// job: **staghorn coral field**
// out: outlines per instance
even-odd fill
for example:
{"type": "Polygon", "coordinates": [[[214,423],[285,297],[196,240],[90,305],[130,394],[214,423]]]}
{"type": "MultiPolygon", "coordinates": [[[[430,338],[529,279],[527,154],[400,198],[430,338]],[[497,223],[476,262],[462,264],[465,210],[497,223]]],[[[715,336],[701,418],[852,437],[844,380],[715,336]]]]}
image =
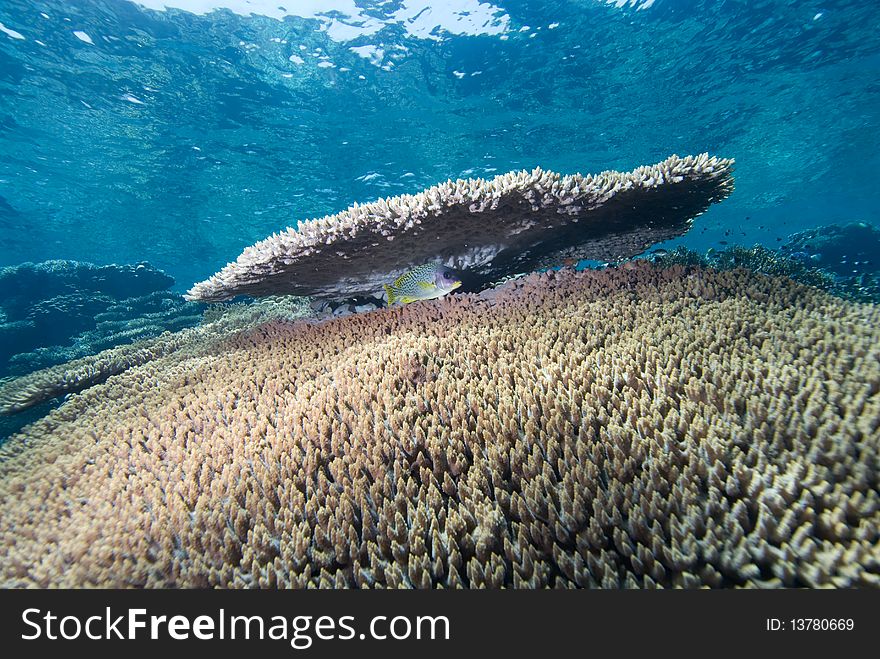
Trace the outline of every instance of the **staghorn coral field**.
{"type": "Polygon", "coordinates": [[[875,306],[846,302],[788,280],[749,273],[631,263],[614,270],[535,274],[483,292],[318,322],[275,320],[219,337],[200,336],[200,348],[157,357],[87,390],[0,447],[1,582],[3,586],[292,587],[739,587],[880,585],[880,313],[875,306]]]}

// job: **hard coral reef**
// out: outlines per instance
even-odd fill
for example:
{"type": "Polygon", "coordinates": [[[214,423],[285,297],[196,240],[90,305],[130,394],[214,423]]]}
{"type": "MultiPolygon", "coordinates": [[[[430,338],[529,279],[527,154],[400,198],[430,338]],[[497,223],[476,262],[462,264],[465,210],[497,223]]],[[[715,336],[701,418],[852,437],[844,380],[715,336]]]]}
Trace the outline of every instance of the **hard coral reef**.
{"type": "Polygon", "coordinates": [[[467,272],[469,280],[465,282],[473,291],[514,274],[554,266],[568,259],[619,260],[639,254],[652,244],[684,234],[694,219],[713,203],[725,199],[733,189],[733,161],[704,155],[671,158],[627,173],[608,171],[595,175],[562,175],[539,169],[502,174],[490,180],[478,179],[448,181],[413,195],[404,195],[352,207],[334,215],[307,221],[245,249],[238,259],[210,278],[193,286],[186,296],[191,300],[220,301],[243,295],[291,294],[327,298],[375,297],[381,295],[384,286],[415,267],[434,261],[467,272]]]}
{"type": "Polygon", "coordinates": [[[657,265],[664,266],[678,265],[711,267],[720,270],[727,270],[735,268],[746,268],[754,272],[774,276],[785,276],[804,284],[818,288],[845,299],[858,302],[880,303],[880,270],[862,272],[859,276],[841,276],[808,258],[802,258],[801,252],[791,253],[784,249],[777,251],[759,245],[749,248],[735,245],[721,250],[710,249],[704,255],[682,246],[660,255],[648,254],[648,258],[657,265]]]}
{"type": "Polygon", "coordinates": [[[497,289],[324,321],[270,321],[143,364],[84,392],[0,447],[0,503],[2,507],[0,581],[4,586],[437,587],[880,586],[880,309],[846,302],[786,279],[762,277],[741,269],[719,272],[675,266],[664,270],[643,262],[601,271],[558,271],[517,279],[497,289]]]}
{"type": "Polygon", "coordinates": [[[0,415],[14,414],[33,407],[58,396],[80,392],[128,369],[173,353],[182,347],[197,348],[206,340],[215,341],[226,335],[268,320],[290,320],[310,315],[308,300],[303,298],[271,296],[253,304],[213,305],[205,310],[200,326],[173,333],[164,331],[160,336],[110,348],[99,353],[36,371],[23,376],[0,381],[0,415]]]}
{"type": "Polygon", "coordinates": [[[880,303],[880,229],[863,222],[841,225],[830,225],[794,234],[780,250],[794,259],[804,259],[834,277],[833,291],[849,299],[860,301],[880,303]]]}
{"type": "Polygon", "coordinates": [[[719,270],[728,270],[736,268],[745,268],[764,275],[788,277],[803,284],[829,291],[833,286],[833,277],[810,264],[759,245],[749,248],[735,245],[721,250],[711,249],[702,254],[682,246],[657,256],[648,255],[654,263],[663,267],[677,265],[710,267],[719,270]]]}
{"type": "Polygon", "coordinates": [[[29,263],[0,268],[0,374],[18,375],[86,356],[125,343],[156,336],[166,331],[175,331],[198,323],[203,309],[167,290],[174,282],[172,278],[148,264],[99,266],[75,261],[49,261],[37,264],[29,263]]]}
{"type": "Polygon", "coordinates": [[[804,255],[834,274],[845,277],[880,271],[880,229],[864,222],[855,222],[842,225],[828,225],[791,235],[781,249],[784,253],[804,255]]]}

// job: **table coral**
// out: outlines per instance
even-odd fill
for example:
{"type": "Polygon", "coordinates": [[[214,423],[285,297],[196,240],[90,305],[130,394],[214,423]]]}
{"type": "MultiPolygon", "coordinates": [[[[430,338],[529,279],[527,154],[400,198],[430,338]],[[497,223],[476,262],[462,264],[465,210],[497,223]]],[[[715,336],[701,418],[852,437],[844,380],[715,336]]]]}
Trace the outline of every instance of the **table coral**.
{"type": "Polygon", "coordinates": [[[655,243],[685,234],[694,219],[712,204],[726,198],[733,191],[733,160],[703,155],[671,158],[627,172],[607,171],[594,175],[563,175],[539,169],[505,173],[494,178],[448,181],[413,195],[405,195],[354,206],[334,215],[304,222],[246,248],[239,258],[205,281],[195,284],[187,294],[188,299],[206,301],[226,300],[241,295],[291,294],[330,298],[380,296],[384,286],[411,269],[429,262],[439,262],[466,273],[465,285],[475,290],[513,275],[582,259],[616,261],[634,256],[655,243]]]}

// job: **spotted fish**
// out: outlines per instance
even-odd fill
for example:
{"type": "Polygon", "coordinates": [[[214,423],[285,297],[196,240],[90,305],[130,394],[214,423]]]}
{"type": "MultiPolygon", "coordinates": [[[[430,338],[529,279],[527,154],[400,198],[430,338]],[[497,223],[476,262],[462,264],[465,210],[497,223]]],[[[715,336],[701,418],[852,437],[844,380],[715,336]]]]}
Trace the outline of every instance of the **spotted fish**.
{"type": "Polygon", "coordinates": [[[450,268],[438,263],[430,263],[418,267],[399,277],[393,284],[384,286],[388,299],[388,305],[398,302],[405,304],[416,301],[437,298],[442,296],[459,287],[462,282],[450,268]]]}

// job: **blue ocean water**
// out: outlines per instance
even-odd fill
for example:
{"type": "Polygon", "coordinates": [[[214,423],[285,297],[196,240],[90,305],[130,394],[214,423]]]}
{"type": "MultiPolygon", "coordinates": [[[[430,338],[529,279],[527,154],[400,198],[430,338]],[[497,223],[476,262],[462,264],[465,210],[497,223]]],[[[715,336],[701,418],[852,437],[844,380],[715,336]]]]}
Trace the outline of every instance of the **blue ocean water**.
{"type": "Polygon", "coordinates": [[[880,5],[872,1],[748,2],[618,1],[544,2],[500,1],[302,2],[220,0],[62,1],[6,0],[0,9],[0,266],[63,258],[105,264],[147,261],[174,277],[179,291],[211,274],[254,242],[299,220],[339,211],[353,202],[418,190],[451,177],[483,176],[536,165],[562,172],[627,169],[677,154],[708,152],[738,160],[735,195],[710,210],[681,242],[699,249],[727,243],[774,245],[778,239],[808,227],[854,221],[876,223],[880,189],[873,174],[880,165],[880,5]]]}

